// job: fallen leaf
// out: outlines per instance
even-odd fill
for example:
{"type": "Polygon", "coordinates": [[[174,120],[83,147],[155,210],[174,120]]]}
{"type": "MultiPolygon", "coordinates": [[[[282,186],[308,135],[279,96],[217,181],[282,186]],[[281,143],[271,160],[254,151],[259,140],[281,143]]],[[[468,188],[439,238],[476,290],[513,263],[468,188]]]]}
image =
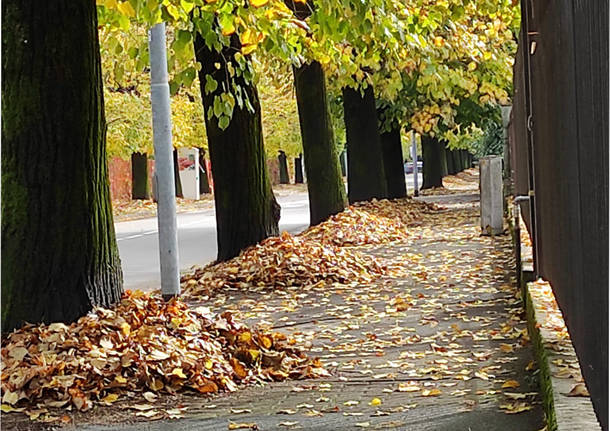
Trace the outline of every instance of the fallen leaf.
{"type": "Polygon", "coordinates": [[[579,383],[575,385],[574,385],[570,392],[566,394],[566,396],[573,397],[589,397],[590,395],[586,387],[583,383],[579,383]]]}
{"type": "Polygon", "coordinates": [[[502,388],[516,388],[520,386],[520,384],[518,381],[514,380],[509,380],[502,384],[502,388]]]}
{"type": "Polygon", "coordinates": [[[230,422],[228,425],[228,429],[230,430],[245,429],[258,430],[258,427],[256,423],[238,423],[230,422]]]}

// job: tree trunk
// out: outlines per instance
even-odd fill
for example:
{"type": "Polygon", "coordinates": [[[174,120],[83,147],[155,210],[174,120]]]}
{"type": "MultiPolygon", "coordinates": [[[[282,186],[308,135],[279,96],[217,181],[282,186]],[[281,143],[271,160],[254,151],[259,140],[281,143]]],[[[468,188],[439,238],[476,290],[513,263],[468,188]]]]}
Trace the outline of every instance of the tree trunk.
{"type": "Polygon", "coordinates": [[[289,178],[287,161],[287,157],[283,151],[282,150],[278,156],[279,166],[280,184],[288,184],[290,183],[289,178]]]}
{"type": "Polygon", "coordinates": [[[347,87],[342,90],[343,96],[344,118],[346,129],[348,160],[348,195],[350,203],[370,200],[374,198],[387,198],[387,189],[382,155],[374,93],[373,87],[369,86],[365,91],[363,97],[359,91],[347,87]]]}
{"type": "Polygon", "coordinates": [[[343,177],[347,176],[347,153],[346,149],[343,149],[339,155],[340,164],[341,170],[341,174],[343,177]]]}
{"type": "Polygon", "coordinates": [[[209,180],[208,182],[207,170],[205,162],[205,151],[203,148],[199,148],[199,164],[200,168],[199,175],[199,180],[200,194],[210,194],[209,180]]]}
{"type": "Polygon", "coordinates": [[[270,236],[279,234],[278,222],[280,217],[280,207],[275,199],[268,174],[263,141],[260,104],[258,94],[255,86],[237,78],[242,90],[243,96],[248,98],[254,109],[254,113],[248,111],[246,107],[235,106],[232,119],[227,128],[223,130],[219,127],[217,117],[208,118],[207,112],[213,104],[214,97],[222,93],[222,85],[207,95],[205,90],[206,74],[221,84],[228,75],[227,62],[235,62],[233,53],[240,50],[239,37],[234,34],[231,38],[231,47],[219,52],[208,49],[202,37],[197,33],[195,37],[195,50],[196,60],[203,66],[199,72],[200,85],[204,108],[208,146],[214,174],[214,194],[216,209],[218,256],[219,261],[227,260],[238,255],[241,250],[270,236]]]}
{"type": "Polygon", "coordinates": [[[444,144],[436,138],[425,135],[422,135],[421,138],[423,162],[423,182],[422,189],[437,187],[442,187],[442,177],[447,174],[446,160],[444,148],[444,144]]]}
{"type": "Polygon", "coordinates": [[[145,200],[150,198],[150,191],[148,173],[148,162],[146,153],[134,152],[131,156],[132,180],[132,199],[137,200],[145,200]]]}
{"type": "Polygon", "coordinates": [[[295,159],[295,165],[294,163],[295,169],[295,184],[302,184],[303,182],[302,158],[300,156],[296,158],[295,159]]]}
{"type": "Polygon", "coordinates": [[[178,157],[178,153],[177,149],[173,149],[173,159],[175,186],[175,196],[180,198],[184,198],[183,194],[181,181],[179,173],[180,170],[178,157]]]}
{"type": "Polygon", "coordinates": [[[317,61],[293,69],[303,148],[310,208],[310,224],[315,225],[325,220],[330,216],[342,211],[345,207],[346,201],[345,189],[334,142],[334,137],[328,105],[324,73],[321,66],[317,61]]]}
{"type": "Polygon", "coordinates": [[[388,198],[401,198],[407,195],[405,179],[400,131],[400,127],[398,123],[394,123],[390,131],[381,133],[380,137],[383,155],[383,162],[386,180],[387,192],[388,198]]]}
{"type": "Polygon", "coordinates": [[[64,1],[33,3],[19,0],[2,1],[2,142],[1,150],[2,188],[1,228],[2,232],[1,265],[2,333],[27,322],[74,321],[97,305],[109,306],[119,300],[122,293],[122,273],[114,232],[106,157],[104,104],[95,2],[64,1]]]}
{"type": "Polygon", "coordinates": [[[454,161],[454,154],[457,150],[451,150],[447,148],[445,149],[446,155],[447,171],[448,175],[454,175],[459,171],[458,167],[455,166],[454,161]]]}
{"type": "Polygon", "coordinates": [[[462,168],[461,150],[454,150],[452,153],[452,162],[456,173],[461,172],[462,168]]]}

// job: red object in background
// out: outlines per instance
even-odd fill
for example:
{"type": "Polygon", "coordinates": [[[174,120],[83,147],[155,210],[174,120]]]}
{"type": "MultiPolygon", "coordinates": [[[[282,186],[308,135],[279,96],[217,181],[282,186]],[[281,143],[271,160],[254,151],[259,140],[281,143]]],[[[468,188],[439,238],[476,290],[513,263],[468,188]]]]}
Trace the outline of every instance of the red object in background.
{"type": "Polygon", "coordinates": [[[187,169],[195,163],[194,160],[191,160],[187,157],[178,157],[178,160],[179,170],[182,170],[187,169]]]}
{"type": "MultiPolygon", "coordinates": [[[[132,188],[131,169],[131,160],[124,160],[119,157],[114,157],[108,160],[108,170],[110,186],[111,198],[114,201],[130,201],[131,199],[132,188]]],[[[148,162],[149,181],[152,191],[152,178],[154,170],[154,160],[149,159],[148,162]]]]}
{"type": "Polygon", "coordinates": [[[209,187],[212,194],[214,193],[214,186],[212,173],[211,166],[211,162],[209,159],[205,159],[205,169],[208,180],[209,187]]]}

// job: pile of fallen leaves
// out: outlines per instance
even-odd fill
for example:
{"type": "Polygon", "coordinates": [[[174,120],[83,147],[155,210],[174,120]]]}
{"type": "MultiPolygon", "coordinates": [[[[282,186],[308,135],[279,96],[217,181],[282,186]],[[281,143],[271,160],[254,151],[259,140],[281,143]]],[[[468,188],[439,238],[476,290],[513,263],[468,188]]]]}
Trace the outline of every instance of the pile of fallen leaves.
{"type": "Polygon", "coordinates": [[[231,288],[240,289],[247,288],[251,291],[290,286],[307,286],[319,283],[346,283],[351,282],[368,283],[386,273],[386,267],[373,257],[367,256],[356,251],[328,245],[322,245],[301,236],[293,236],[284,231],[280,236],[268,238],[256,245],[245,250],[237,257],[225,262],[200,268],[182,278],[185,295],[198,296],[210,293],[218,289],[231,288]]]}
{"type": "Polygon", "coordinates": [[[156,398],[156,392],[172,393],[185,389],[206,393],[233,391],[242,383],[314,377],[327,374],[318,361],[309,359],[299,350],[288,347],[283,334],[251,329],[235,321],[230,313],[214,314],[204,307],[192,309],[179,300],[164,301],[157,295],[151,295],[138,292],[127,292],[120,303],[113,309],[98,308],[73,324],[27,325],[2,339],[1,364],[2,411],[23,411],[32,416],[51,407],[75,408],[85,412],[95,403],[109,404],[140,393],[148,400],[156,398]]]}
{"type": "Polygon", "coordinates": [[[407,239],[408,227],[416,223],[420,220],[423,213],[428,213],[436,209],[434,205],[416,201],[409,198],[391,200],[383,199],[357,203],[319,224],[308,229],[299,236],[323,244],[330,244],[340,246],[353,246],[384,243],[407,239]]]}

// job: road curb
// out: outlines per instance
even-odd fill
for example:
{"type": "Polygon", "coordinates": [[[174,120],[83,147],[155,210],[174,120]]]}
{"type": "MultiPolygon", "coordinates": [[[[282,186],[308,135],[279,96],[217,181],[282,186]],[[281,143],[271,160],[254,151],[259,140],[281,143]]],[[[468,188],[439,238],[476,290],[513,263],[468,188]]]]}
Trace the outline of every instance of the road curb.
{"type": "Polygon", "coordinates": [[[515,245],[515,251],[521,252],[521,266],[518,270],[518,277],[527,317],[528,331],[532,341],[539,370],[540,391],[547,423],[547,431],[601,430],[590,397],[574,396],[566,395],[578,384],[584,384],[579,363],[560,311],[553,297],[544,291],[550,289],[550,284],[542,280],[535,281],[531,256],[531,248],[522,242],[518,235],[511,216],[509,218],[510,229],[515,245]]]}

